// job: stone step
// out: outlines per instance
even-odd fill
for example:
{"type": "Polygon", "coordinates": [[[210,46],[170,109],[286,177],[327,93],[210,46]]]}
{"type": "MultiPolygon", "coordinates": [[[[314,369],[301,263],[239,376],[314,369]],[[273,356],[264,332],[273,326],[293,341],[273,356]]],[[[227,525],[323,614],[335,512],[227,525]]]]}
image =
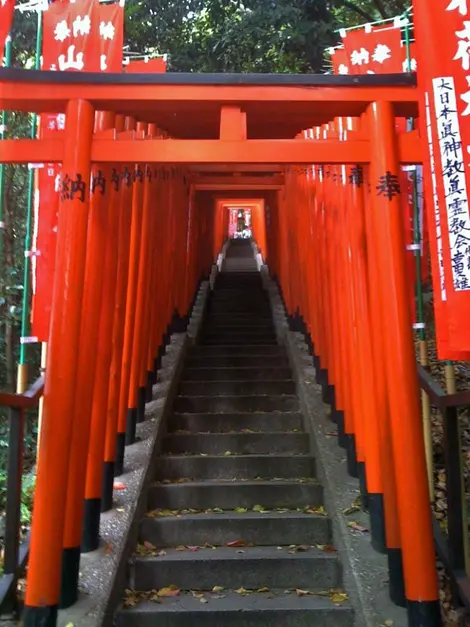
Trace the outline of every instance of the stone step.
{"type": "Polygon", "coordinates": [[[273,324],[265,325],[240,327],[229,325],[214,324],[209,319],[202,328],[204,335],[211,334],[215,334],[221,336],[225,335],[230,336],[244,337],[246,338],[262,336],[266,335],[271,336],[275,336],[275,332],[273,324]]]}
{"type": "Polygon", "coordinates": [[[258,368],[260,369],[269,365],[270,368],[278,368],[283,369],[289,367],[289,363],[287,355],[277,354],[279,355],[252,355],[222,354],[220,355],[210,354],[198,357],[190,354],[186,362],[187,369],[204,368],[258,368]]]}
{"type": "Polygon", "coordinates": [[[247,455],[221,456],[183,455],[179,456],[163,455],[156,462],[155,480],[174,479],[189,477],[197,480],[236,479],[255,479],[259,477],[266,479],[277,477],[282,478],[315,477],[315,461],[310,455],[247,455]]]}
{"type": "Polygon", "coordinates": [[[211,591],[216,585],[228,589],[260,589],[265,587],[270,589],[305,588],[309,590],[321,591],[339,587],[341,583],[341,565],[336,554],[313,547],[302,546],[302,552],[297,552],[290,547],[268,547],[218,548],[214,551],[211,547],[195,550],[177,551],[171,548],[165,551],[166,555],[154,556],[135,556],[131,567],[130,588],[141,591],[157,590],[175,584],[179,589],[211,591]]]}
{"type": "Polygon", "coordinates": [[[201,339],[201,343],[204,345],[212,344],[215,342],[219,345],[227,345],[240,344],[244,345],[263,344],[267,345],[272,344],[277,344],[277,337],[274,332],[266,331],[265,329],[253,332],[249,331],[240,333],[232,332],[220,331],[216,328],[208,328],[202,330],[201,339]]]}
{"type": "Polygon", "coordinates": [[[274,412],[264,413],[226,413],[222,414],[206,413],[174,413],[169,419],[167,425],[168,432],[179,431],[223,433],[234,431],[240,432],[246,430],[264,432],[279,432],[301,430],[303,425],[302,414],[298,412],[274,412]]]}
{"type": "Polygon", "coordinates": [[[207,397],[222,396],[260,396],[292,395],[297,391],[293,380],[276,381],[260,380],[246,381],[188,381],[180,383],[179,392],[181,396],[203,396],[207,397]]]}
{"type": "Polygon", "coordinates": [[[285,395],[283,396],[220,396],[216,397],[192,396],[179,396],[175,401],[174,410],[179,413],[223,413],[246,412],[295,411],[299,411],[299,401],[297,397],[293,395],[285,395]]]}
{"type": "Polygon", "coordinates": [[[291,380],[291,372],[290,368],[283,368],[267,367],[261,368],[257,367],[223,368],[217,368],[205,367],[203,368],[186,368],[183,373],[182,380],[187,382],[196,381],[232,382],[235,381],[267,381],[284,381],[291,380]]]}
{"type": "MultiPolygon", "coordinates": [[[[220,345],[218,346],[198,346],[193,348],[188,355],[189,359],[196,357],[204,357],[233,356],[237,355],[242,356],[287,357],[286,350],[284,347],[278,345],[228,346],[220,345]]],[[[272,365],[271,360],[269,365],[272,365]]]]}
{"type": "Polygon", "coordinates": [[[262,344],[266,346],[270,344],[277,346],[277,337],[274,335],[265,335],[244,337],[240,337],[225,335],[219,335],[216,333],[211,333],[211,335],[203,335],[202,340],[205,346],[218,346],[223,345],[231,347],[234,346],[243,346],[248,345],[252,346],[256,344],[262,344]]]}
{"type": "Polygon", "coordinates": [[[175,454],[193,453],[191,454],[203,453],[211,455],[222,455],[229,451],[234,454],[243,455],[284,453],[305,454],[309,453],[309,436],[304,433],[265,433],[252,434],[248,433],[228,434],[174,434],[164,437],[162,441],[163,452],[175,454]]]}
{"type": "Polygon", "coordinates": [[[239,541],[256,546],[329,545],[332,541],[330,520],[326,516],[296,512],[282,513],[276,512],[262,513],[250,512],[239,514],[233,511],[225,511],[221,513],[211,513],[180,515],[160,517],[144,517],[140,524],[140,540],[150,542],[157,547],[202,546],[206,544],[213,546],[226,546],[230,543],[239,541]]]}
{"type": "Polygon", "coordinates": [[[277,593],[253,594],[246,596],[234,592],[222,594],[206,595],[209,603],[201,603],[199,599],[189,592],[175,598],[164,599],[162,603],[143,602],[131,608],[120,611],[117,618],[116,627],[191,627],[352,627],[354,615],[350,604],[335,605],[327,596],[306,596],[300,597],[294,592],[287,595],[280,589],[277,593]]]}
{"type": "Polygon", "coordinates": [[[238,314],[242,313],[249,314],[253,316],[259,316],[257,315],[266,316],[271,315],[271,310],[268,303],[256,306],[251,303],[221,301],[219,302],[210,302],[209,307],[209,312],[221,314],[222,313],[238,314]]]}
{"type": "Polygon", "coordinates": [[[271,337],[261,336],[259,338],[255,337],[246,338],[240,337],[240,338],[225,336],[212,335],[203,337],[204,345],[209,346],[218,346],[223,344],[229,347],[234,347],[246,345],[249,341],[250,345],[260,344],[265,345],[277,345],[277,339],[275,336],[271,337]]]}
{"type": "Polygon", "coordinates": [[[224,318],[215,316],[213,317],[208,317],[204,323],[204,327],[211,327],[222,330],[241,332],[252,330],[265,329],[265,328],[270,330],[274,328],[272,319],[269,318],[259,319],[242,318],[238,320],[231,317],[224,318]]]}
{"type": "Polygon", "coordinates": [[[258,324],[273,323],[273,318],[271,312],[266,316],[254,315],[251,313],[238,313],[240,314],[227,313],[217,314],[208,312],[206,320],[215,323],[234,325],[249,323],[258,324]]]}
{"type": "Polygon", "coordinates": [[[259,504],[268,509],[285,507],[294,508],[311,505],[317,507],[323,504],[323,489],[315,479],[297,481],[283,480],[233,482],[229,481],[210,481],[166,484],[156,483],[150,487],[148,495],[148,506],[150,510],[159,508],[166,509],[207,509],[217,507],[222,509],[233,510],[240,507],[250,509],[259,504]]]}

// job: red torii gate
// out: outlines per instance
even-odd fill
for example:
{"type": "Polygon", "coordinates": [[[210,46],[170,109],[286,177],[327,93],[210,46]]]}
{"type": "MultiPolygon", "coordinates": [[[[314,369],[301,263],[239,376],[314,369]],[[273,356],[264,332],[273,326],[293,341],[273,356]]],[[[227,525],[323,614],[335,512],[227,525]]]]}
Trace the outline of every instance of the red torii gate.
{"type": "MultiPolygon", "coordinates": [[[[86,455],[86,450],[72,450],[74,389],[80,333],[88,210],[87,185],[93,164],[156,164],[175,167],[186,166],[196,192],[206,188],[216,192],[243,189],[273,190],[283,186],[285,165],[338,164],[369,165],[374,182],[387,172],[398,172],[400,166],[422,162],[422,145],[417,132],[395,135],[395,117],[418,117],[417,93],[412,75],[371,76],[209,75],[186,74],[136,75],[37,72],[0,69],[0,109],[42,113],[67,113],[67,130],[48,140],[5,140],[0,143],[0,163],[62,162],[64,174],[58,240],[58,263],[44,394],[44,423],[38,469],[24,625],[55,625],[61,585],[62,547],[66,506],[71,498],[68,486],[69,458],[86,455]],[[302,130],[326,124],[336,118],[364,118],[362,129],[337,139],[306,139],[297,136],[302,130]],[[110,119],[94,132],[95,112],[108,112],[110,119]],[[241,174],[238,183],[215,179],[235,170],[241,174]]],[[[395,463],[408,475],[397,483],[398,514],[411,614],[428,617],[434,626],[439,606],[423,447],[416,444],[422,439],[420,418],[416,410],[418,396],[410,321],[406,315],[408,292],[401,272],[403,253],[398,201],[379,196],[373,200],[375,211],[380,213],[381,227],[376,234],[382,248],[380,255],[381,279],[397,305],[386,313],[390,359],[402,380],[390,405],[392,436],[401,445],[394,447],[395,463]],[[413,520],[405,520],[413,511],[413,520]]],[[[78,565],[75,543],[70,547],[71,580],[78,565]]],[[[75,499],[78,512],[83,495],[77,482],[75,499]]],[[[181,298],[184,303],[193,284],[185,285],[181,298]]],[[[198,255],[187,258],[187,263],[198,259],[198,255]]]]}

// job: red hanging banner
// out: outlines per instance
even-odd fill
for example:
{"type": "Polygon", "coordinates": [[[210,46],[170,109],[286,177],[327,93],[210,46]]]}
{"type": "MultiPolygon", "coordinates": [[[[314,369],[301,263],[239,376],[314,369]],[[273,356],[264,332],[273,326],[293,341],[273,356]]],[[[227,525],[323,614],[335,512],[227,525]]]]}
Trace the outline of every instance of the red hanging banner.
{"type": "Polygon", "coordinates": [[[333,73],[339,75],[346,75],[350,73],[350,65],[349,58],[345,49],[343,48],[331,48],[330,53],[333,66],[333,73]]]}
{"type": "Polygon", "coordinates": [[[238,212],[237,209],[231,208],[229,210],[229,218],[228,237],[232,239],[234,238],[237,231],[238,216],[238,212]]]}
{"type": "Polygon", "coordinates": [[[360,29],[348,32],[343,39],[344,49],[346,53],[351,74],[382,73],[403,73],[403,57],[400,28],[388,27],[388,28],[364,30],[360,29]]]}
{"type": "Polygon", "coordinates": [[[164,57],[159,57],[151,59],[148,58],[140,60],[134,60],[130,59],[125,67],[125,73],[165,73],[167,69],[167,65],[166,61],[164,57]]]}
{"type": "Polygon", "coordinates": [[[15,5],[15,0],[0,0],[0,66],[2,66],[4,61],[4,52],[7,38],[10,33],[12,25],[15,5]]]}
{"type": "Polygon", "coordinates": [[[427,181],[428,201],[428,220],[432,251],[436,322],[440,359],[469,359],[461,352],[470,351],[470,327],[468,323],[470,312],[470,212],[468,192],[470,181],[467,171],[470,139],[470,33],[469,8],[467,0],[436,0],[431,9],[423,3],[414,0],[414,15],[419,67],[418,83],[422,97],[422,134],[428,141],[428,177],[427,181]],[[439,41],[439,46],[427,46],[428,41],[439,41]]]}
{"type": "MultiPolygon", "coordinates": [[[[122,52],[124,33],[124,6],[119,3],[108,5],[101,5],[95,0],[80,0],[75,3],[54,2],[44,14],[43,69],[62,71],[87,71],[122,72],[122,52]]],[[[34,255],[32,265],[33,304],[32,309],[32,334],[44,343],[48,338],[53,279],[55,264],[55,249],[58,220],[59,197],[57,184],[60,179],[61,164],[46,164],[39,169],[35,209],[34,255]]],[[[46,138],[65,128],[65,115],[50,114],[41,116],[41,137],[46,138]]]]}
{"type": "Polygon", "coordinates": [[[43,16],[43,70],[100,72],[100,53],[99,28],[93,28],[92,25],[99,25],[100,4],[94,0],[80,0],[74,3],[64,2],[55,2],[49,5],[43,16]]]}
{"type": "Polygon", "coordinates": [[[104,72],[109,72],[118,73],[122,72],[124,33],[124,4],[117,3],[105,4],[99,7],[99,29],[100,51],[100,70],[104,72]]]}

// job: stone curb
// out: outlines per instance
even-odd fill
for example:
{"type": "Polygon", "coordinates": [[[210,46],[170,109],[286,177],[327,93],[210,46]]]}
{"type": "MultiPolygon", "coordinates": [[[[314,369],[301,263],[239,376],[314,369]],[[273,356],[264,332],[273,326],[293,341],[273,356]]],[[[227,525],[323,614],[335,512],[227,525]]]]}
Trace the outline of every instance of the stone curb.
{"type": "Polygon", "coordinates": [[[167,349],[162,368],[165,383],[154,386],[154,400],[146,406],[146,420],[137,426],[137,442],[126,448],[125,472],[118,480],[124,488],[114,493],[114,509],[101,515],[100,535],[102,540],[102,546],[96,551],[82,555],[80,567],[80,597],[75,605],[59,612],[58,627],[65,627],[71,623],[74,627],[112,627],[115,614],[121,602],[124,590],[127,584],[128,564],[137,544],[140,521],[147,508],[147,492],[155,474],[155,466],[160,453],[160,442],[166,418],[172,408],[190,339],[184,334],[174,334],[170,345],[167,349]]]}
{"type": "Polygon", "coordinates": [[[187,335],[191,344],[193,345],[197,343],[201,331],[210,291],[210,283],[211,279],[208,281],[203,281],[199,289],[187,328],[187,335]]]}
{"type": "Polygon", "coordinates": [[[286,314],[277,286],[269,277],[266,269],[264,279],[272,305],[274,322],[278,339],[286,348],[295,379],[306,431],[310,435],[311,449],[318,462],[317,469],[318,478],[324,489],[325,507],[332,521],[334,544],[342,561],[344,585],[355,612],[354,627],[380,627],[390,620],[394,627],[408,627],[406,611],[394,605],[388,597],[388,573],[386,557],[376,552],[371,545],[369,532],[355,532],[348,524],[352,521],[357,522],[359,526],[367,529],[370,524],[366,512],[359,511],[347,517],[343,511],[350,507],[360,493],[358,480],[350,477],[347,471],[345,454],[333,436],[337,426],[327,418],[327,406],[322,402],[321,388],[316,382],[315,368],[303,335],[289,331],[286,314]]]}

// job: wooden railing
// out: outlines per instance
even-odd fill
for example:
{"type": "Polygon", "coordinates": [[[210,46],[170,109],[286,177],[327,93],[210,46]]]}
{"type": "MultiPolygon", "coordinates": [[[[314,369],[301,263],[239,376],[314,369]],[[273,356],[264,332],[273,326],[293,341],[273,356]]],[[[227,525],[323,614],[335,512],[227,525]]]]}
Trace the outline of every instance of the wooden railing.
{"type": "Polygon", "coordinates": [[[18,604],[18,593],[17,588],[18,580],[23,574],[27,561],[29,549],[29,534],[23,539],[21,532],[21,514],[25,419],[27,411],[38,407],[44,388],[44,379],[40,376],[25,393],[19,394],[0,392],[0,406],[8,408],[8,454],[4,549],[3,574],[0,579],[0,614],[4,616],[15,615],[18,604]]]}
{"type": "Polygon", "coordinates": [[[446,517],[447,537],[438,522],[434,517],[434,535],[436,551],[450,578],[453,600],[456,605],[462,603],[470,612],[470,579],[467,565],[468,555],[468,519],[465,492],[465,484],[459,423],[459,410],[470,406],[470,391],[461,392],[449,395],[430,374],[426,369],[418,364],[418,375],[420,387],[429,397],[432,406],[439,410],[443,421],[443,446],[447,494],[447,513],[446,517]]]}

